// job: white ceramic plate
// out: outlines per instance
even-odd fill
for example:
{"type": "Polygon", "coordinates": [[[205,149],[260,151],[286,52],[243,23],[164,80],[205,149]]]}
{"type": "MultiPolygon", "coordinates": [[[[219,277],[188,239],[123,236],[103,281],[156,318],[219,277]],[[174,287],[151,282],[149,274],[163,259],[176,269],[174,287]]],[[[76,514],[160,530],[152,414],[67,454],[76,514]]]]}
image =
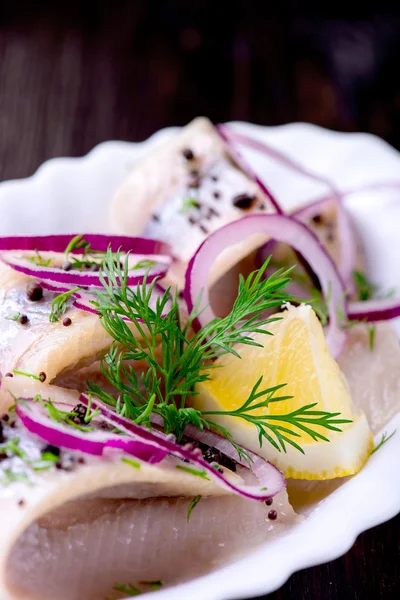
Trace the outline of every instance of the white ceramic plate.
{"type": "MultiPolygon", "coordinates": [[[[157,598],[165,600],[228,600],[244,598],[270,592],[281,586],[294,571],[334,559],[347,551],[359,533],[392,517],[400,511],[400,471],[397,466],[400,453],[400,414],[386,428],[390,433],[397,427],[399,431],[382,449],[371,458],[361,473],[343,485],[313,509],[303,523],[278,540],[266,544],[240,561],[186,584],[158,592],[157,598]]],[[[328,178],[339,190],[356,189],[367,184],[394,182],[394,185],[352,194],[345,201],[359,228],[364,241],[371,278],[385,288],[400,287],[400,253],[398,229],[400,222],[400,155],[384,142],[370,135],[336,133],[305,124],[297,124],[268,128],[236,122],[234,128],[245,134],[260,138],[321,177],[328,178]]],[[[108,211],[109,200],[132,164],[143,154],[173,135],[175,129],[167,129],[158,133],[144,143],[105,142],[81,159],[61,158],[48,161],[31,177],[23,180],[4,182],[0,185],[0,235],[67,233],[76,231],[97,232],[111,232],[108,211]]],[[[244,155],[274,193],[282,206],[287,208],[315,199],[329,192],[326,185],[299,174],[253,151],[245,151],[244,155]]]]}

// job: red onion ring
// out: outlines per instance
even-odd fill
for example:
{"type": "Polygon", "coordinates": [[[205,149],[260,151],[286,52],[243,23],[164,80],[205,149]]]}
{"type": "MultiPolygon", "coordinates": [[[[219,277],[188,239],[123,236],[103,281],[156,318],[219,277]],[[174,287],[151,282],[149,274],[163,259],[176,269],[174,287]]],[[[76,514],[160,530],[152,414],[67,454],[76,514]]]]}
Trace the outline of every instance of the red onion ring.
{"type": "Polygon", "coordinates": [[[239,152],[232,145],[230,137],[227,132],[226,126],[220,124],[215,127],[217,131],[227,147],[229,153],[237,164],[260,188],[270,201],[275,210],[279,214],[283,214],[283,211],[273,195],[263,182],[243,158],[239,152]]]}
{"type": "MultiPolygon", "coordinates": [[[[347,293],[350,293],[354,289],[353,274],[356,263],[356,246],[352,229],[348,213],[343,206],[336,198],[329,196],[307,205],[293,212],[291,216],[306,224],[306,221],[317,215],[332,202],[335,202],[338,213],[338,231],[340,256],[338,270],[346,286],[347,293]]],[[[270,240],[263,246],[258,251],[256,260],[259,265],[263,264],[268,256],[272,255],[276,241],[270,240]]]]}
{"type": "Polygon", "coordinates": [[[235,131],[228,126],[224,125],[218,125],[217,127],[221,134],[221,129],[225,139],[231,142],[241,144],[258,151],[283,164],[289,168],[307,177],[325,185],[337,196],[340,197],[341,193],[328,178],[308,170],[308,169],[274,148],[261,141],[239,133],[235,131]]]}
{"type": "Polygon", "coordinates": [[[350,302],[348,305],[348,311],[347,315],[350,320],[357,320],[371,322],[385,320],[389,320],[395,318],[400,317],[400,297],[395,297],[380,299],[375,299],[364,301],[350,302]]]}
{"type": "MultiPolygon", "coordinates": [[[[21,399],[24,401],[16,403],[16,412],[22,423],[26,429],[52,445],[97,456],[101,456],[107,448],[117,448],[145,462],[154,464],[163,460],[168,452],[154,443],[150,440],[143,441],[142,436],[131,437],[116,435],[101,431],[95,431],[83,432],[50,419],[43,406],[31,399],[21,399]]],[[[63,410],[72,410],[71,406],[59,403],[55,406],[63,410]]]]}
{"type": "Polygon", "coordinates": [[[337,209],[338,221],[339,252],[340,253],[338,269],[341,276],[347,287],[348,292],[352,291],[354,286],[353,277],[353,273],[355,269],[356,261],[356,246],[349,216],[342,203],[336,198],[329,197],[312,203],[295,211],[291,216],[303,222],[317,215],[334,200],[337,209]]]}
{"type": "MultiPolygon", "coordinates": [[[[113,252],[121,251],[122,253],[145,254],[157,255],[170,253],[170,249],[168,245],[158,240],[139,237],[82,233],[82,237],[89,243],[94,250],[104,252],[110,247],[113,252]]],[[[13,250],[28,251],[47,251],[59,253],[64,253],[68,245],[78,233],[64,235],[32,236],[18,236],[4,237],[0,238],[0,251],[9,251],[13,250]]],[[[82,248],[75,248],[70,252],[73,254],[82,254],[82,248]]]]}
{"type": "MultiPolygon", "coordinates": [[[[0,257],[1,261],[15,270],[50,283],[57,283],[68,286],[82,286],[103,287],[100,278],[101,271],[82,271],[74,270],[66,271],[61,268],[46,267],[35,265],[25,258],[21,257],[12,256],[12,252],[1,252],[0,257]]],[[[137,255],[138,261],[146,260],[159,261],[148,268],[144,267],[138,268],[134,267],[128,270],[127,285],[136,285],[142,282],[146,274],[149,282],[156,278],[164,277],[167,272],[172,259],[168,256],[155,255],[137,255]]],[[[130,254],[131,259],[136,255],[130,254]]]]}
{"type": "Polygon", "coordinates": [[[237,221],[227,224],[211,234],[201,245],[189,263],[186,273],[186,279],[184,293],[189,312],[193,309],[196,301],[202,292],[202,302],[206,307],[197,320],[202,327],[213,319],[215,315],[209,303],[209,292],[207,286],[207,277],[212,265],[219,254],[228,246],[240,242],[252,234],[263,233],[291,246],[303,256],[317,276],[328,304],[329,322],[326,339],[331,352],[334,356],[338,356],[343,348],[346,338],[346,333],[340,330],[338,324],[338,309],[342,309],[342,314],[346,314],[345,287],[333,261],[315,235],[302,223],[290,217],[282,215],[266,215],[257,214],[244,217],[237,221]]]}
{"type": "MultiPolygon", "coordinates": [[[[241,496],[255,500],[264,501],[269,499],[284,489],[286,482],[281,472],[273,465],[264,459],[247,450],[246,451],[253,460],[252,471],[259,481],[259,486],[234,484],[226,478],[225,473],[221,473],[203,459],[168,439],[166,435],[159,431],[154,430],[150,431],[115,413],[97,398],[91,397],[91,408],[100,410],[104,419],[126,433],[133,434],[138,437],[152,442],[173,455],[195,464],[203,470],[207,472],[207,476],[212,479],[219,485],[241,496]]],[[[86,394],[82,394],[79,401],[87,407],[89,400],[86,394]]]]}

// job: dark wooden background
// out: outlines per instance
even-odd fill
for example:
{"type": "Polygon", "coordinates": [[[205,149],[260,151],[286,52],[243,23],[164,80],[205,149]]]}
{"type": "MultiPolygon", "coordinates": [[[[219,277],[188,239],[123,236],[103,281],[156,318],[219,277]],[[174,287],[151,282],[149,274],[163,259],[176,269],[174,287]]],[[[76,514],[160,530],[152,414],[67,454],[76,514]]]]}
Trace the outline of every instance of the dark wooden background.
{"type": "MultiPolygon", "coordinates": [[[[191,0],[159,1],[75,1],[70,2],[1,0],[0,5],[0,179],[29,176],[45,159],[62,155],[80,156],[96,144],[107,139],[141,140],[163,126],[184,124],[196,115],[204,114],[216,121],[239,119],[270,125],[301,120],[344,131],[363,130],[378,134],[400,148],[400,20],[397,14],[388,13],[389,2],[379,1],[379,10],[354,16],[339,10],[337,1],[329,13],[316,9],[313,2],[303,1],[301,13],[296,2],[278,1],[273,11],[268,1],[232,0],[228,2],[191,0]]],[[[270,600],[390,599],[400,597],[400,516],[391,521],[361,535],[351,551],[334,562],[297,573],[277,592],[268,596],[270,600]]]]}

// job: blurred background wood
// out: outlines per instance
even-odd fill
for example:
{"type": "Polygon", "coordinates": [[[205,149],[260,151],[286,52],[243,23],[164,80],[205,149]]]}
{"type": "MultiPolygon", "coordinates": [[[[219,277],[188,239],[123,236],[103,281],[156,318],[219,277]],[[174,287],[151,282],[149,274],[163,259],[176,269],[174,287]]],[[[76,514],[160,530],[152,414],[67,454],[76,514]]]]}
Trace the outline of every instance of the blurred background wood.
{"type": "MultiPolygon", "coordinates": [[[[102,141],[110,139],[142,140],[161,127],[184,124],[197,115],[204,114],[216,122],[238,119],[269,125],[301,120],[344,131],[369,131],[383,137],[395,146],[400,148],[400,17],[384,11],[392,5],[381,0],[378,12],[349,19],[336,3],[329,13],[314,9],[312,2],[302,2],[301,13],[296,2],[279,2],[279,9],[272,10],[268,1],[233,0],[229,3],[211,1],[93,0],[58,3],[48,0],[0,2],[0,180],[31,175],[43,161],[55,156],[80,156],[102,141]]],[[[350,552],[334,562],[297,573],[277,592],[268,596],[269,600],[374,599],[400,598],[400,516],[389,522],[361,535],[350,552]]]]}

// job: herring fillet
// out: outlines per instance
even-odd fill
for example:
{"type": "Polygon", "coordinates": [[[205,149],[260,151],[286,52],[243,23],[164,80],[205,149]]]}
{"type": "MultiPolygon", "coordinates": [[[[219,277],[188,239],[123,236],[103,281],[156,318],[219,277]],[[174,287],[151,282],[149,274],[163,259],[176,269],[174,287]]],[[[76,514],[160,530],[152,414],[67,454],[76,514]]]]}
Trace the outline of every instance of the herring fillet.
{"type": "MultiPolygon", "coordinates": [[[[168,280],[183,288],[186,265],[199,246],[209,234],[228,223],[255,212],[265,213],[276,212],[269,199],[262,190],[237,164],[211,122],[204,117],[195,119],[170,140],[146,156],[136,164],[116,192],[111,205],[111,216],[115,230],[131,235],[143,235],[165,241],[171,246],[174,257],[178,259],[173,263],[167,276],[168,280]],[[238,208],[234,203],[234,198],[245,193],[255,199],[249,208],[238,208]],[[200,174],[201,182],[197,189],[190,187],[190,174],[194,170],[200,174]],[[194,160],[186,161],[182,154],[185,149],[193,150],[194,160]],[[199,206],[185,208],[185,202],[189,197],[199,206]]],[[[210,282],[214,282],[240,260],[266,241],[266,235],[258,234],[224,251],[216,262],[210,275],[210,282]]]]}
{"type": "Polygon", "coordinates": [[[349,329],[349,337],[344,350],[338,360],[340,367],[347,379],[354,403],[365,412],[372,432],[377,433],[400,409],[400,346],[398,336],[396,332],[389,323],[382,322],[370,325],[360,324],[349,329]],[[370,335],[373,335],[371,349],[370,335]],[[373,326],[373,334],[369,332],[373,326]]]}
{"type": "Polygon", "coordinates": [[[5,373],[12,373],[14,369],[37,375],[41,372],[46,373],[46,383],[49,383],[61,374],[70,372],[92,363],[104,355],[111,346],[113,339],[106,331],[97,315],[78,310],[73,307],[68,308],[65,314],[73,320],[69,328],[62,325],[63,316],[57,323],[51,323],[49,319],[51,304],[55,294],[45,290],[43,299],[35,302],[28,300],[26,293],[26,284],[36,280],[12,270],[10,267],[0,264],[0,372],[2,379],[0,394],[0,409],[5,410],[13,401],[7,390],[17,387],[17,380],[24,379],[23,387],[27,382],[28,378],[24,376],[5,377],[5,373]],[[25,325],[9,319],[19,313],[28,315],[29,323],[25,325]]]}
{"type": "MultiPolygon", "coordinates": [[[[9,561],[10,552],[18,540],[31,525],[55,509],[60,509],[61,516],[64,504],[82,497],[97,498],[100,504],[108,499],[147,498],[184,496],[190,498],[197,495],[212,496],[223,496],[229,493],[212,481],[196,477],[184,471],[176,469],[177,459],[165,458],[161,465],[149,465],[143,462],[138,469],[120,460],[120,455],[112,455],[100,458],[85,456],[85,465],[80,465],[72,472],[55,469],[36,473],[31,475],[32,486],[21,482],[14,482],[2,488],[0,499],[0,513],[2,537],[0,551],[0,600],[13,600],[18,597],[10,588],[9,576],[11,571],[9,561]]],[[[240,476],[228,472],[228,477],[232,480],[241,481],[240,476]]],[[[66,527],[72,524],[73,520],[69,514],[66,527]]]]}
{"type": "Polygon", "coordinates": [[[61,509],[48,514],[27,528],[10,553],[7,564],[7,584],[14,600],[102,600],[106,597],[117,598],[111,587],[116,583],[131,583],[136,585],[141,581],[162,581],[165,587],[203,574],[236,558],[284,532],[298,520],[283,491],[274,500],[272,506],[232,496],[202,498],[194,510],[188,524],[187,515],[190,498],[152,498],[141,500],[103,500],[83,499],[67,504],[61,509]],[[279,515],[275,521],[268,520],[268,511],[274,508],[279,515]]]}

